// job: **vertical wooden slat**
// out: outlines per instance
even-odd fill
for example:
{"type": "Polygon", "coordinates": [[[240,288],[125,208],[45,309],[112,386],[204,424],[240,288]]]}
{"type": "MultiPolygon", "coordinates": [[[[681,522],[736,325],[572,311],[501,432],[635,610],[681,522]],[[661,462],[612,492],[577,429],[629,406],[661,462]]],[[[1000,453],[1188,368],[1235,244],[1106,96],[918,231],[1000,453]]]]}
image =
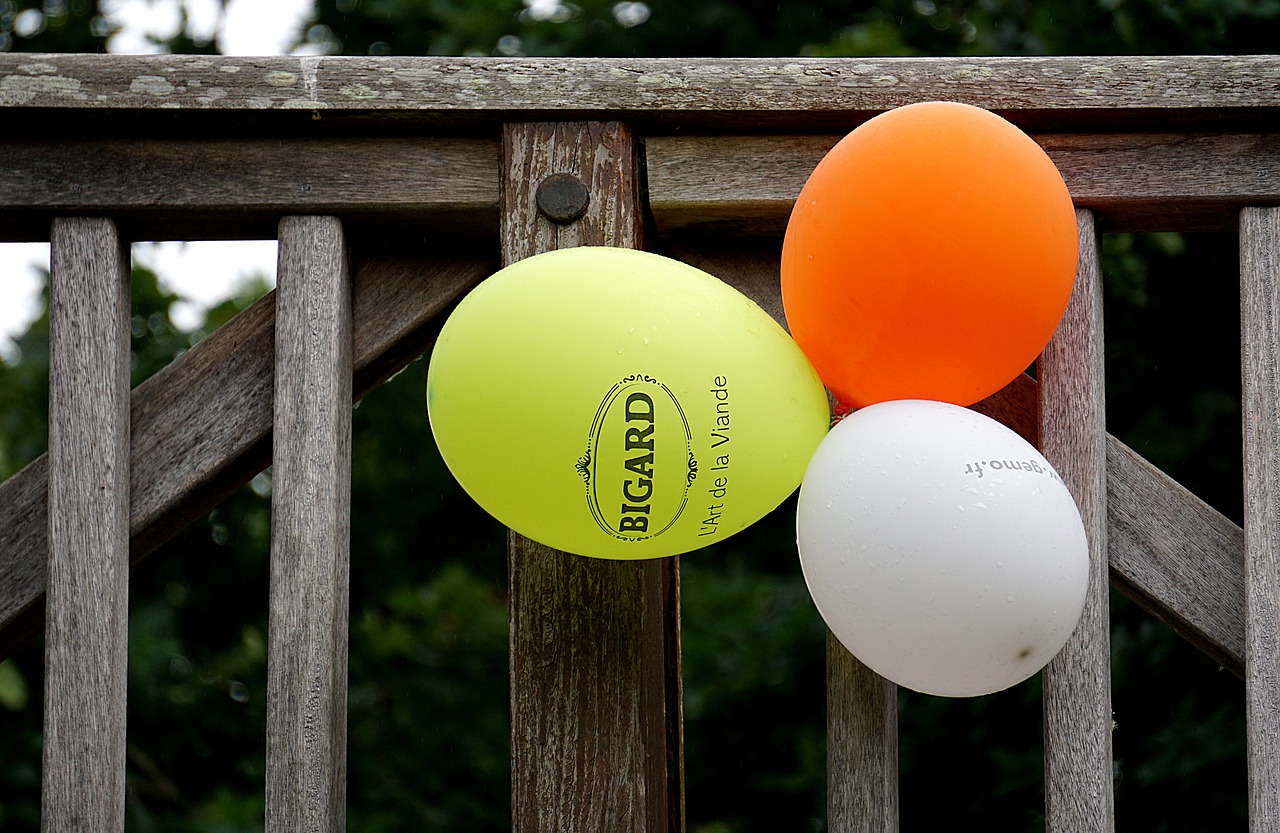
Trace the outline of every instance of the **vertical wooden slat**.
{"type": "Polygon", "coordinates": [[[1256,833],[1276,833],[1280,827],[1280,558],[1280,330],[1280,208],[1243,208],[1240,227],[1244,466],[1246,615],[1245,626],[1245,673],[1247,705],[1250,829],[1256,833]]]}
{"type": "MultiPolygon", "coordinates": [[[[589,559],[552,550],[512,533],[510,542],[513,831],[568,833],[681,831],[683,824],[677,558],[624,562],[589,559]]],[[[631,130],[618,123],[532,123],[504,127],[501,232],[504,264],[547,250],[581,245],[640,246],[642,226],[637,154],[631,130]],[[561,225],[540,215],[534,197],[539,184],[551,174],[571,174],[587,186],[591,201],[583,218],[561,225]]]]}
{"type": "Polygon", "coordinates": [[[124,827],[129,516],[129,256],[112,220],[95,219],[56,219],[52,225],[48,485],[49,547],[46,578],[46,667],[43,766],[43,831],[121,831],[124,827]]]}
{"type": "Polygon", "coordinates": [[[1042,452],[1058,471],[1077,503],[1088,539],[1091,570],[1082,619],[1064,647],[1043,673],[1046,799],[1046,830],[1094,833],[1115,829],[1112,766],[1106,494],[1106,457],[1102,285],[1098,243],[1092,213],[1077,211],[1080,257],[1074,291],[1059,328],[1038,361],[1042,452]]]}
{"type": "Polygon", "coordinates": [[[350,278],[346,245],[340,221],[329,217],[288,217],[280,221],[278,280],[276,295],[274,432],[267,745],[266,830],[270,833],[313,831],[335,832],[345,830],[348,586],[349,562],[352,334],[350,278]]]}
{"type": "Polygon", "coordinates": [[[899,822],[897,707],[897,686],[859,662],[829,631],[827,638],[828,712],[827,790],[828,830],[832,833],[897,833],[899,822]]]}

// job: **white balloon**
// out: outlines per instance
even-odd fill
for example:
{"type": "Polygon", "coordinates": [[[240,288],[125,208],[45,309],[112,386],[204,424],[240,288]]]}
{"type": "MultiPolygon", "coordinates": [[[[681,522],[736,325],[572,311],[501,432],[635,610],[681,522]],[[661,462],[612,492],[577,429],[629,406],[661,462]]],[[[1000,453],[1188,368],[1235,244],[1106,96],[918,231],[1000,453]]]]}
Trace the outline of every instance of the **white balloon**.
{"type": "Polygon", "coordinates": [[[1033,676],[1060,650],[1080,618],[1088,580],[1089,558],[1085,533],[1076,505],[1057,473],[1033,446],[999,423],[968,409],[933,401],[905,400],[873,404],[846,417],[822,440],[807,469],[799,495],[797,525],[800,559],[809,591],[832,632],[857,659],[895,683],[920,692],[946,696],[975,696],[1001,690],[1033,676]]]}

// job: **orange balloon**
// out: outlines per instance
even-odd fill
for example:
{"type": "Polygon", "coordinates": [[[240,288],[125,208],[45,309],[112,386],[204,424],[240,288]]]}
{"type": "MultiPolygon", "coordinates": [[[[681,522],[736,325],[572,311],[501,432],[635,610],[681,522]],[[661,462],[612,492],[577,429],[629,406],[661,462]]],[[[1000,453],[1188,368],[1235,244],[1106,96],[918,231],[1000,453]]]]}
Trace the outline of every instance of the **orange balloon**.
{"type": "Polygon", "coordinates": [[[1044,151],[1017,127],[986,110],[958,103],[930,102],[900,107],[869,120],[840,141],[817,166],[799,195],[788,224],[782,252],[782,295],[788,326],[823,381],[845,407],[856,408],[893,399],[929,399],[967,406],[1001,389],[1032,363],[1054,332],[1069,300],[1077,264],[1077,230],[1072,201],[1059,172],[1044,151]]]}

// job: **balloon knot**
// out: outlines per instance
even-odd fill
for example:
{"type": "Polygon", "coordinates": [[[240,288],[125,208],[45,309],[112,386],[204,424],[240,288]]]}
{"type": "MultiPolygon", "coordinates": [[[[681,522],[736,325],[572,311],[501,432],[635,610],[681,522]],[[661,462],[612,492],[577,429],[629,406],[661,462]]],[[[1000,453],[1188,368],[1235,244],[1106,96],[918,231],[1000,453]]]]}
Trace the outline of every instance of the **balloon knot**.
{"type": "Polygon", "coordinates": [[[833,413],[831,421],[831,427],[833,427],[854,411],[857,409],[851,406],[838,402],[833,406],[833,413]]]}

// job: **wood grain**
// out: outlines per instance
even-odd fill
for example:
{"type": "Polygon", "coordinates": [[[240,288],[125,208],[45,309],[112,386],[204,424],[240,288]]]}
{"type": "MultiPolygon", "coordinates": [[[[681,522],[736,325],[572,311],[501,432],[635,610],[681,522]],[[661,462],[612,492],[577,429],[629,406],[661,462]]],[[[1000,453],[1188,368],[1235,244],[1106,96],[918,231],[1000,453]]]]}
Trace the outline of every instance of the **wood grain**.
{"type": "Polygon", "coordinates": [[[280,222],[274,372],[273,472],[266,762],[266,832],[287,833],[300,830],[339,833],[345,830],[347,682],[351,489],[352,373],[352,292],[347,246],[341,223],[333,217],[286,217],[280,222]]]}
{"type": "Polygon", "coordinates": [[[588,245],[606,245],[636,248],[640,245],[644,221],[641,203],[639,162],[632,130],[616,122],[548,122],[542,123],[507,125],[502,132],[503,185],[500,198],[500,238],[504,265],[548,250],[588,245]],[[540,214],[535,197],[537,186],[545,177],[557,173],[570,173],[586,185],[590,198],[585,216],[570,224],[558,224],[540,214]]]}
{"type": "Polygon", "coordinates": [[[367,225],[395,222],[492,234],[496,228],[498,146],[494,138],[437,137],[163,138],[156,136],[141,140],[126,139],[19,141],[0,142],[0,240],[43,240],[50,216],[75,212],[109,214],[137,239],[274,237],[281,214],[336,214],[367,225]]]}
{"type": "Polygon", "coordinates": [[[610,115],[637,124],[652,122],[721,126],[732,124],[854,123],[868,113],[916,101],[955,100],[997,110],[1018,120],[1034,118],[1079,124],[1139,118],[1172,120],[1211,107],[1214,117],[1280,106],[1280,62],[1273,56],[1028,58],[902,58],[626,59],[281,57],[133,56],[0,54],[0,105],[19,109],[161,112],[172,118],[187,111],[241,112],[249,116],[282,111],[325,124],[346,114],[422,113],[437,123],[448,114],[462,119],[567,118],[610,115]]]}
{"type": "Polygon", "coordinates": [[[781,240],[774,238],[711,238],[694,241],[675,239],[668,242],[663,254],[701,269],[725,282],[750,298],[785,329],[787,325],[781,297],[780,270],[781,240]]]}
{"type": "Polygon", "coordinates": [[[1107,450],[1108,547],[1112,584],[1227,670],[1244,677],[1244,537],[1242,529],[1114,437],[1108,435],[1107,450]]]}
{"type": "MultiPolygon", "coordinates": [[[[425,139],[400,137],[270,139],[244,138],[0,142],[0,240],[42,240],[50,217],[58,213],[111,212],[135,238],[271,236],[280,213],[330,213],[356,224],[440,225],[473,235],[493,232],[497,208],[497,143],[491,139],[446,137],[425,139]]],[[[1036,136],[1063,173],[1077,205],[1094,211],[1100,224],[1110,230],[1234,230],[1241,206],[1280,200],[1280,137],[1271,134],[1075,133],[1036,136]]],[[[650,202],[659,230],[668,233],[779,235],[805,179],[839,136],[656,136],[646,139],[650,202]]]]}
{"type": "Polygon", "coordinates": [[[127,249],[110,219],[60,219],[52,225],[50,296],[50,367],[48,481],[47,513],[39,517],[48,527],[42,816],[42,830],[52,833],[69,830],[124,831],[129,535],[129,262],[127,249]]]}
{"type": "Polygon", "coordinates": [[[1244,463],[1245,603],[1245,676],[1249,774],[1250,830],[1256,833],[1280,832],[1280,604],[1280,294],[1280,208],[1247,208],[1242,212],[1240,229],[1244,463]]]}
{"type": "MultiPolygon", "coordinates": [[[[266,467],[271,458],[275,295],[273,291],[135,389],[131,395],[130,513],[131,559],[137,562],[266,467]]],[[[445,312],[458,297],[497,267],[483,253],[439,244],[388,240],[376,251],[355,258],[353,395],[359,399],[422,353],[433,340],[445,312]]],[[[38,630],[42,619],[47,551],[47,459],[42,456],[0,485],[0,601],[0,657],[38,630]]]]}
{"type": "Polygon", "coordinates": [[[1041,450],[1071,492],[1081,515],[1088,543],[1090,565],[1088,587],[1081,617],[1071,637],[1043,672],[1043,702],[1045,739],[1046,831],[1104,832],[1115,830],[1112,776],[1110,669],[1110,624],[1108,594],[1107,493],[1102,284],[1100,250],[1091,213],[1081,210],[1076,215],[1079,232],[1079,266],[1071,298],[1057,330],[1037,362],[1041,450]]]}
{"type": "Polygon", "coordinates": [[[827,641],[827,829],[833,833],[896,833],[899,827],[897,687],[858,661],[829,631],[827,641]]]}
{"type": "Polygon", "coordinates": [[[973,410],[997,420],[1036,447],[1040,448],[1040,403],[1035,379],[1023,373],[999,391],[969,407],[973,410]]]}
{"type": "MultiPolygon", "coordinates": [[[[511,533],[509,541],[510,588],[513,829],[519,833],[593,833],[597,831],[676,832],[683,829],[682,759],[678,609],[678,560],[610,561],[568,555],[511,533]]],[[[640,246],[642,228],[636,148],[631,130],[619,123],[519,123],[504,127],[501,226],[504,262],[510,263],[549,249],[581,245],[640,246]],[[570,173],[586,184],[591,198],[586,216],[566,226],[539,215],[533,195],[545,176],[570,173]]]]}
{"type": "MultiPolygon", "coordinates": [[[[1035,138],[1058,166],[1077,206],[1094,211],[1098,223],[1109,230],[1234,230],[1241,206],[1280,201],[1280,135],[1263,134],[1181,133],[1101,133],[1037,134],[1035,138]]],[[[799,191],[819,161],[841,136],[835,135],[794,136],[740,135],[736,136],[653,136],[646,143],[651,208],[659,230],[669,233],[781,235],[799,191]]]]}

